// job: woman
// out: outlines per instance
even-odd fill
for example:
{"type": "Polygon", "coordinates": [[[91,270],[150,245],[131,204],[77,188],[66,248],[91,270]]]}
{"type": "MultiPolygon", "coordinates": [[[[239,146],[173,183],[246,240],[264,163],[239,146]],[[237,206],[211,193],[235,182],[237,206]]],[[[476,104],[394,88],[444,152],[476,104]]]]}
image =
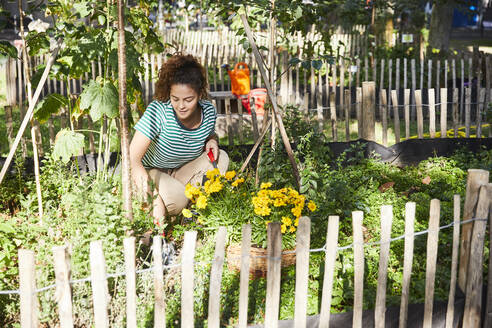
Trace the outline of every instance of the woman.
{"type": "Polygon", "coordinates": [[[219,150],[217,136],[215,132],[215,125],[217,113],[215,107],[207,100],[208,94],[208,88],[205,69],[193,56],[178,54],[168,59],[163,65],[159,72],[159,78],[156,84],[155,100],[149,104],[144,114],[135,126],[135,133],[130,145],[130,155],[132,179],[140,193],[153,195],[153,216],[158,219],[166,215],[178,215],[188,205],[188,199],[184,196],[185,185],[189,183],[193,185],[200,184],[205,173],[214,168],[207,155],[211,149],[220,171],[224,175],[229,163],[229,158],[223,150],[219,150]],[[149,179],[155,187],[152,194],[149,187],[149,179]]]}

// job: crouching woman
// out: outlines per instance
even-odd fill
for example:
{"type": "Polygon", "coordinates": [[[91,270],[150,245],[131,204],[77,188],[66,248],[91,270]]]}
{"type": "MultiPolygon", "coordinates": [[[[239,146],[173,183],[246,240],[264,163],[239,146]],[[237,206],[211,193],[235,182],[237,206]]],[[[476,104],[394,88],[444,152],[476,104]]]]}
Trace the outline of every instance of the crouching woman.
{"type": "Polygon", "coordinates": [[[218,140],[215,130],[217,110],[208,99],[208,88],[205,69],[193,56],[177,54],[171,57],[165,62],[159,72],[158,80],[155,86],[154,100],[148,105],[145,112],[135,126],[135,133],[130,145],[130,155],[132,179],[140,195],[153,195],[153,216],[158,219],[167,215],[173,216],[181,213],[182,209],[186,207],[189,201],[185,195],[185,185],[189,183],[196,186],[202,182],[203,175],[214,167],[206,154],[211,150],[216,160],[220,173],[225,175],[229,162],[228,154],[218,148],[218,140]],[[150,180],[155,188],[150,188],[150,180]]]}

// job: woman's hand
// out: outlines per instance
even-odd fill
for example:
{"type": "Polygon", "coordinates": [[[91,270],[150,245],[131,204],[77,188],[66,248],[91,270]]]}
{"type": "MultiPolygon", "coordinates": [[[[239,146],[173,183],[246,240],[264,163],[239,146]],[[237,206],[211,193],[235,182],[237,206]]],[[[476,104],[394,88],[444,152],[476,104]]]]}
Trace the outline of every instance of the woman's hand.
{"type": "Polygon", "coordinates": [[[215,160],[217,161],[218,159],[219,154],[218,141],[214,138],[212,138],[208,140],[205,145],[205,151],[208,155],[208,153],[211,149],[215,160]]]}

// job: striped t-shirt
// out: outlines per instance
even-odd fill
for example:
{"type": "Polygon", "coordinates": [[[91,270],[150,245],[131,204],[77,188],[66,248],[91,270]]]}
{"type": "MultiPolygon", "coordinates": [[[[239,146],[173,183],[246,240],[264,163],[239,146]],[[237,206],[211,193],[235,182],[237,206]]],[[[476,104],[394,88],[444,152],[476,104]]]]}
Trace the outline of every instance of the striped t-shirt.
{"type": "Polygon", "coordinates": [[[198,101],[201,108],[202,120],[200,126],[194,129],[189,129],[183,126],[176,115],[170,101],[164,102],[154,100],[148,106],[145,112],[134,128],[142,133],[150,139],[151,143],[142,160],[142,163],[145,168],[177,168],[198,157],[203,153],[205,142],[210,135],[214,132],[217,113],[215,108],[210,101],[202,100],[198,101]]]}

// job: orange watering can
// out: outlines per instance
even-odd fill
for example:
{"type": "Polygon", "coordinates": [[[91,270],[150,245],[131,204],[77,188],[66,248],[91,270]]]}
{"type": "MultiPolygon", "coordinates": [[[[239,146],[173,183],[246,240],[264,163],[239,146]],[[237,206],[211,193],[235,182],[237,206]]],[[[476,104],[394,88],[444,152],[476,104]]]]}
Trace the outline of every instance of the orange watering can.
{"type": "Polygon", "coordinates": [[[238,96],[245,95],[249,94],[250,90],[250,73],[249,68],[247,64],[243,62],[238,62],[235,66],[233,70],[228,70],[228,74],[230,78],[231,82],[231,90],[234,95],[238,96]]]}

